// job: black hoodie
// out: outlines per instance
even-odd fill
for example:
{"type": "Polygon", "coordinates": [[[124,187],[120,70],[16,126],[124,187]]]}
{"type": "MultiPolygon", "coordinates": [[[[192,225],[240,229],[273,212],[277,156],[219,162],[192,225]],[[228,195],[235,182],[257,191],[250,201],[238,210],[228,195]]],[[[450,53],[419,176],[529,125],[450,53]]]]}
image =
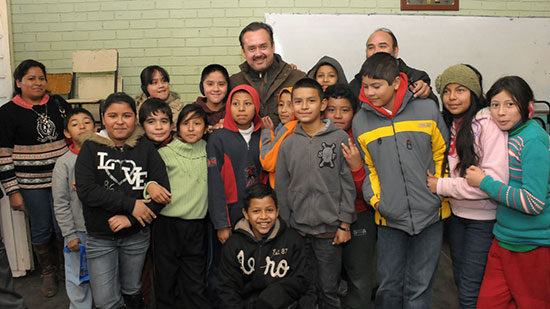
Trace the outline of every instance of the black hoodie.
{"type": "MultiPolygon", "coordinates": [[[[113,141],[106,137],[94,133],[87,135],[77,158],[75,166],[75,179],[78,196],[83,205],[83,212],[87,233],[97,238],[119,239],[135,234],[143,228],[132,215],[136,199],[143,199],[143,192],[146,184],[151,181],[155,181],[160,185],[170,190],[168,178],[165,165],[153,144],[146,139],[141,128],[138,126],[122,147],[116,146],[113,141]],[[113,215],[126,215],[133,226],[114,233],[109,227],[108,221],[113,215]]],[[[158,204],[151,200],[147,205],[153,211],[158,214],[164,205],[158,204]]]]}
{"type": "Polygon", "coordinates": [[[286,227],[284,223],[278,218],[271,232],[262,240],[257,240],[248,221],[243,218],[236,225],[234,233],[222,247],[222,254],[218,277],[219,281],[219,294],[221,308],[282,308],[286,307],[299,299],[309,285],[304,240],[295,230],[286,227]]]}

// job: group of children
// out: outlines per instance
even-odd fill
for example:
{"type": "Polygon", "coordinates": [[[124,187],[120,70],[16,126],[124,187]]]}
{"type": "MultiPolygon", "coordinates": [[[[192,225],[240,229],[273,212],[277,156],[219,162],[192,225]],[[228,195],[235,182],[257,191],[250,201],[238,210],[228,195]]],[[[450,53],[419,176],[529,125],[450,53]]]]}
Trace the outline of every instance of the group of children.
{"type": "Polygon", "coordinates": [[[68,112],[63,133],[72,141],[70,151],[58,159],[53,174],[54,210],[68,250],[65,260],[67,294],[74,306],[91,308],[92,300],[97,308],[142,307],[142,271],[150,249],[157,308],[204,308],[210,306],[235,308],[370,308],[375,276],[378,284],[375,300],[377,308],[430,307],[435,276],[446,224],[461,307],[483,308],[512,306],[541,308],[550,305],[550,242],[549,179],[550,159],[548,134],[531,119],[533,93],[523,79],[512,76],[500,78],[484,96],[481,74],[470,65],[452,65],[437,78],[436,85],[444,106],[443,115],[434,100],[415,98],[408,88],[408,79],[391,54],[379,53],[370,56],[361,67],[362,86],[358,98],[353,94],[337,61],[324,56],[305,78],[280,91],[277,110],[281,123],[274,128],[272,118],[259,116],[260,100],[257,91],[249,85],[229,85],[229,75],[222,65],[208,65],[202,72],[198,102],[179,107],[167,104],[162,94],[169,94],[168,75],[161,67],[147,67],[142,76],[145,98],[137,109],[135,100],[123,93],[113,93],[101,104],[102,131],[97,134],[92,114],[78,107],[68,112]],[[87,251],[89,285],[80,272],[80,250],[87,251]],[[348,294],[342,300],[338,290],[346,281],[348,294]]]}

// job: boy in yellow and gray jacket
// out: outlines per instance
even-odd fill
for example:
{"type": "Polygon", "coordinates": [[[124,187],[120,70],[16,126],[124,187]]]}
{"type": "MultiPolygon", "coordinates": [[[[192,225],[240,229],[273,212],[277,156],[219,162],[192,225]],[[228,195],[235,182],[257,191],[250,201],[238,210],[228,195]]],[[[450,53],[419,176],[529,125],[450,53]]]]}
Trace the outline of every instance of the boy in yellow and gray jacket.
{"type": "Polygon", "coordinates": [[[379,225],[377,242],[378,260],[377,268],[379,287],[376,297],[376,308],[430,307],[431,303],[433,279],[438,263],[443,233],[443,219],[451,214],[446,202],[443,207],[441,201],[437,194],[432,194],[426,184],[427,170],[440,178],[444,172],[444,158],[448,140],[448,132],[442,117],[436,105],[429,99],[417,99],[407,88],[407,75],[399,72],[396,60],[388,53],[378,53],[368,58],[361,68],[362,86],[359,98],[362,103],[361,109],[353,119],[353,134],[364,158],[366,177],[363,187],[363,196],[376,210],[375,221],[379,225]]]}

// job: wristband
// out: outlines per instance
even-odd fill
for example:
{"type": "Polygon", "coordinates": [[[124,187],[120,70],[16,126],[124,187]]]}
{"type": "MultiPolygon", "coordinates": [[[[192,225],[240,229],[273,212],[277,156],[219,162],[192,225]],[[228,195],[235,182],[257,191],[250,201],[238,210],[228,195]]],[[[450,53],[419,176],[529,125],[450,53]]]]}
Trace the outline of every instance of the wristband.
{"type": "Polygon", "coordinates": [[[341,226],[338,227],[338,228],[343,231],[348,232],[350,232],[350,228],[345,228],[341,226]]]}

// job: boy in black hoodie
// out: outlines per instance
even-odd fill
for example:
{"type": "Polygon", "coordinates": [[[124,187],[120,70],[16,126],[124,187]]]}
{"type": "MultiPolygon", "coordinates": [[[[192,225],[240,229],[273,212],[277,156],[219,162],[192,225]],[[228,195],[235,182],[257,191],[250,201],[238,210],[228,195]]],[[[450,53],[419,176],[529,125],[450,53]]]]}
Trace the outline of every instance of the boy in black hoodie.
{"type": "Polygon", "coordinates": [[[219,296],[221,300],[221,308],[284,308],[296,302],[304,292],[307,286],[305,249],[302,237],[295,231],[287,227],[278,217],[279,210],[275,193],[268,185],[258,184],[246,189],[244,200],[243,218],[237,222],[233,234],[222,248],[222,257],[219,276],[219,296]]]}

